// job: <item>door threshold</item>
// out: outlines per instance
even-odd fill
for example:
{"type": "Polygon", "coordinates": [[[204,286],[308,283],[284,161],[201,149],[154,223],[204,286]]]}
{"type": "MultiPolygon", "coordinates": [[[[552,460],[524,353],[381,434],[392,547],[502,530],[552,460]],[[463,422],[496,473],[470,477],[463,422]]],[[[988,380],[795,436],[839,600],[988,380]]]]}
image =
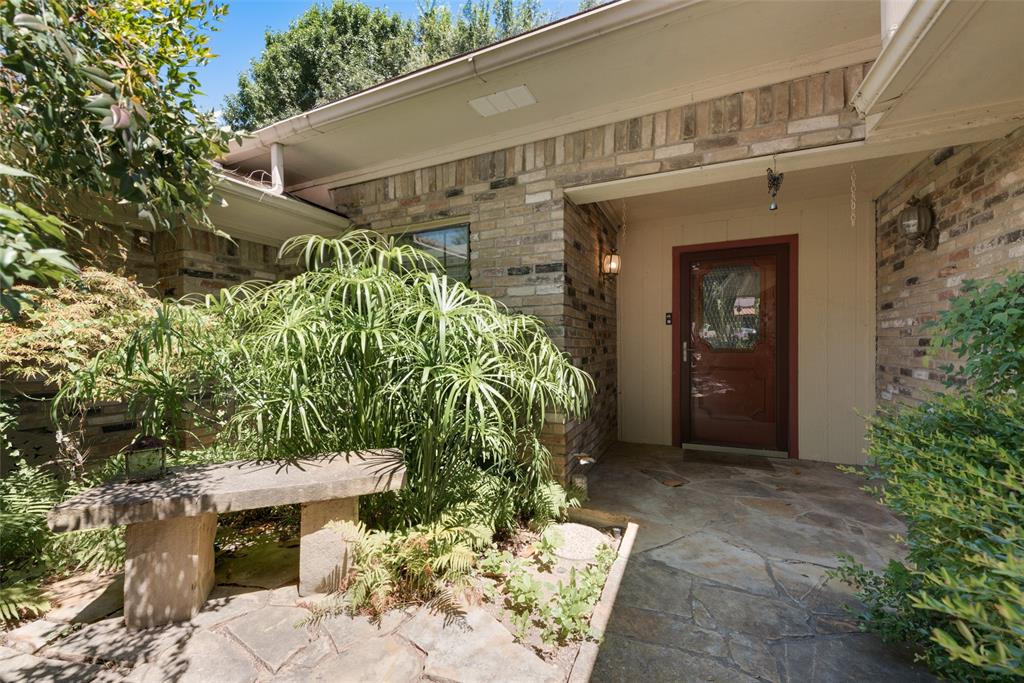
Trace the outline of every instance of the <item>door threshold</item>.
{"type": "Polygon", "coordinates": [[[789,453],[784,451],[758,449],[739,447],[724,446],[696,443],[682,443],[681,448],[686,449],[738,454],[760,456],[770,458],[789,459],[789,453]]]}

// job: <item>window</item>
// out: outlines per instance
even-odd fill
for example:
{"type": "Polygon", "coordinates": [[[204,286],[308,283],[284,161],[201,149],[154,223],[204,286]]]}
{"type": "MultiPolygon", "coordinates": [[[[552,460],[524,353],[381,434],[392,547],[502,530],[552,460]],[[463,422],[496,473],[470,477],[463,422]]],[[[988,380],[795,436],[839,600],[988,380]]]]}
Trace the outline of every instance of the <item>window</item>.
{"type": "Polygon", "coordinates": [[[399,243],[410,244],[428,253],[439,261],[445,274],[452,280],[456,280],[468,285],[470,280],[469,255],[469,223],[405,233],[399,237],[399,243]]]}

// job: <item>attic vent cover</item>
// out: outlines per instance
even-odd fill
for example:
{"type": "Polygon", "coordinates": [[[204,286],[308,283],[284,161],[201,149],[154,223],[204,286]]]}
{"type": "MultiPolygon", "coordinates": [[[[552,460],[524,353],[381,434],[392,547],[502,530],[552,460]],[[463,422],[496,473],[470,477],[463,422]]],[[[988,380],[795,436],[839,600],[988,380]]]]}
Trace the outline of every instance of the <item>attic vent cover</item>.
{"type": "Polygon", "coordinates": [[[536,99],[525,85],[515,87],[470,100],[468,104],[479,114],[484,117],[488,117],[516,109],[536,104],[536,99]]]}

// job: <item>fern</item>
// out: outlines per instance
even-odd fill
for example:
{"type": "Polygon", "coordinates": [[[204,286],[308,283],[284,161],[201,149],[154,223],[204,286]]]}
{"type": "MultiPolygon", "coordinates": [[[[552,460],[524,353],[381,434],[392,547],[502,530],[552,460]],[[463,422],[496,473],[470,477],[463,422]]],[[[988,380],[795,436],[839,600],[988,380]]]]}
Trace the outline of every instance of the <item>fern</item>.
{"type": "Polygon", "coordinates": [[[13,623],[25,618],[38,616],[46,611],[49,607],[49,602],[43,594],[37,582],[29,581],[23,581],[0,587],[0,619],[6,623],[13,623]]]}
{"type": "Polygon", "coordinates": [[[342,587],[345,592],[344,602],[331,603],[325,610],[337,612],[347,607],[352,612],[364,611],[374,615],[407,604],[425,604],[449,617],[462,613],[455,589],[467,586],[479,552],[490,544],[494,535],[493,528],[481,523],[462,525],[445,520],[396,532],[370,530],[361,522],[338,522],[333,525],[348,543],[354,557],[354,565],[342,587]]]}

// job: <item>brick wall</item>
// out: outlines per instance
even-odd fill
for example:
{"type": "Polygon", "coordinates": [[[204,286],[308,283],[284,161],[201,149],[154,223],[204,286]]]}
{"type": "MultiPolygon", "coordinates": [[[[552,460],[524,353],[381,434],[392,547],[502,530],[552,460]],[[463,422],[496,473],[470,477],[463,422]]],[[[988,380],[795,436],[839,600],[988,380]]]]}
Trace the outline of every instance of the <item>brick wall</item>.
{"type": "Polygon", "coordinates": [[[591,420],[578,425],[550,425],[546,437],[555,457],[556,471],[567,453],[585,450],[598,457],[615,436],[615,287],[599,277],[598,247],[614,240],[614,229],[588,208],[574,206],[563,197],[565,188],[638,175],[651,174],[863,139],[865,126],[847,104],[870,64],[858,65],[666,110],[556,137],[485,153],[472,157],[331,190],[336,209],[362,225],[382,230],[399,230],[442,219],[464,220],[470,223],[472,286],[517,310],[543,318],[555,342],[597,378],[600,389],[591,420]]]}
{"type": "MultiPolygon", "coordinates": [[[[617,353],[616,278],[601,275],[600,266],[603,255],[618,247],[618,226],[596,205],[578,206],[567,200],[565,204],[566,266],[566,294],[564,347],[578,365],[593,377],[597,389],[586,420],[566,425],[563,447],[568,458],[577,453],[599,456],[617,439],[617,353]]],[[[554,464],[556,471],[567,473],[573,463],[562,463],[556,455],[554,464]]]]}
{"type": "Polygon", "coordinates": [[[212,293],[248,280],[273,280],[294,275],[299,269],[292,263],[280,263],[277,257],[278,247],[241,239],[229,240],[209,232],[196,230],[179,230],[174,233],[161,233],[156,236],[155,262],[159,278],[158,289],[161,296],[178,297],[193,293],[212,293]]]}
{"type": "Polygon", "coordinates": [[[944,375],[936,367],[949,361],[948,355],[930,359],[926,354],[931,339],[923,326],[948,306],[948,300],[956,295],[963,280],[997,278],[1002,271],[1024,269],[1024,127],[1003,138],[936,152],[917,166],[877,199],[877,355],[876,392],[881,401],[917,402],[943,387],[944,375]],[[898,233],[897,218],[909,198],[917,196],[931,205],[940,234],[938,249],[930,251],[909,242],[898,233]]]}

